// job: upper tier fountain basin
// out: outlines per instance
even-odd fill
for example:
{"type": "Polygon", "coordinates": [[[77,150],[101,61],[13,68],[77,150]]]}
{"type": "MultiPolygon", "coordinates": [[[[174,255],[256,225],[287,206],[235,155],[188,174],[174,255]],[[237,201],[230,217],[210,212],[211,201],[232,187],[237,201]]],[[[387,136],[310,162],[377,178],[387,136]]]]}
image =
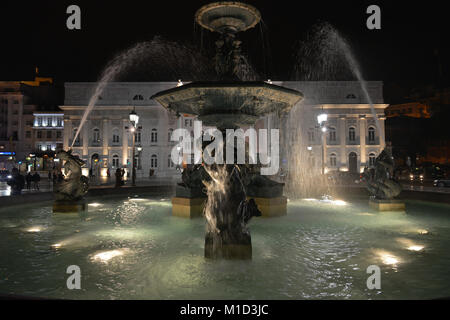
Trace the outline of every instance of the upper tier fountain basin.
{"type": "Polygon", "coordinates": [[[289,112],[291,108],[303,98],[303,95],[298,91],[263,82],[194,82],[189,84],[159,92],[152,97],[164,107],[180,113],[195,115],[208,126],[216,126],[220,128],[233,128],[237,126],[252,125],[262,116],[275,112],[289,112]]]}
{"type": "Polygon", "coordinates": [[[247,30],[254,27],[260,21],[261,17],[260,12],[253,6],[244,3],[228,1],[230,2],[217,2],[206,5],[200,8],[196,13],[195,20],[204,28],[214,32],[225,33],[235,33],[247,30]]]}

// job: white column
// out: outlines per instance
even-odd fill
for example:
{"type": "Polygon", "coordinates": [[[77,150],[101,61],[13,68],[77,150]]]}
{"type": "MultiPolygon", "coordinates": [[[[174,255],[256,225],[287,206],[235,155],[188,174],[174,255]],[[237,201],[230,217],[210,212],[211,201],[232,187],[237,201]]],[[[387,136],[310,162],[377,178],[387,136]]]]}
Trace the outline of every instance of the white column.
{"type": "Polygon", "coordinates": [[[380,141],[380,152],[384,149],[386,145],[385,138],[385,122],[386,118],[384,117],[383,117],[379,119],[380,129],[381,129],[383,134],[379,133],[378,132],[378,136],[380,141]]]}
{"type": "Polygon", "coordinates": [[[128,133],[126,128],[125,130],[125,127],[129,127],[130,129],[130,124],[128,119],[123,119],[122,129],[123,127],[122,139],[123,143],[122,144],[122,163],[125,167],[127,165],[128,153],[128,133]]]}
{"type": "Polygon", "coordinates": [[[63,148],[64,150],[68,150],[70,146],[70,137],[72,137],[72,121],[68,119],[67,119],[65,120],[64,120],[63,139],[63,148]]]}
{"type": "Polygon", "coordinates": [[[340,138],[339,136],[340,142],[341,151],[340,160],[340,165],[342,166],[346,166],[347,161],[346,146],[346,131],[347,133],[346,126],[346,117],[342,115],[339,119],[339,128],[340,138]]]}
{"type": "MultiPolygon", "coordinates": [[[[83,157],[88,157],[89,153],[88,155],[89,136],[89,120],[87,120],[84,124],[82,128],[82,132],[83,146],[83,157]]],[[[81,126],[81,123],[80,124],[81,126]]],[[[89,162],[89,159],[88,160],[89,162]]]]}
{"type": "Polygon", "coordinates": [[[103,149],[102,154],[103,152],[103,157],[108,157],[108,148],[110,135],[110,131],[109,126],[110,120],[106,118],[107,119],[103,119],[103,126],[102,130],[103,142],[103,149]]]}
{"type": "Polygon", "coordinates": [[[359,119],[360,131],[360,165],[362,166],[366,165],[366,135],[367,127],[366,123],[367,121],[365,117],[359,119]]]}

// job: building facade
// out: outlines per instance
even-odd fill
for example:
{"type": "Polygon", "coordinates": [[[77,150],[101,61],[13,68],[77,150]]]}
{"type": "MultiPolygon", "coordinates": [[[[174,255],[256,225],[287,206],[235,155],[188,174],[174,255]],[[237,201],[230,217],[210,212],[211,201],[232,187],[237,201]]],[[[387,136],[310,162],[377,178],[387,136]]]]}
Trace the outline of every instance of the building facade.
{"type": "MultiPolygon", "coordinates": [[[[136,134],[136,157],[137,177],[148,177],[153,176],[168,177],[180,174],[171,160],[170,153],[176,143],[169,140],[172,132],[177,128],[185,128],[192,131],[195,118],[189,115],[178,115],[168,111],[150,98],[155,93],[178,86],[176,82],[126,83],[109,83],[83,124],[78,136],[74,139],[90,99],[96,87],[96,83],[65,83],[65,104],[59,107],[64,111],[64,123],[63,146],[66,150],[72,147],[74,153],[87,162],[87,166],[96,174],[104,176],[108,169],[124,168],[130,171],[132,164],[132,148],[133,134],[130,129],[129,113],[134,110],[140,117],[136,134]]],[[[376,121],[379,121],[379,127],[384,130],[384,109],[388,106],[383,103],[382,82],[367,82],[368,90],[374,104],[373,112],[365,100],[359,82],[275,82],[273,83],[301,91],[306,98],[287,115],[270,115],[259,120],[255,128],[280,129],[280,165],[288,171],[288,155],[293,143],[307,151],[314,168],[318,169],[322,168],[322,158],[327,171],[337,170],[359,172],[379,155],[385,144],[383,137],[378,131],[376,121]],[[327,113],[327,131],[324,136],[317,124],[317,114],[327,113]],[[296,133],[293,137],[291,131],[295,127],[296,133]]]]}

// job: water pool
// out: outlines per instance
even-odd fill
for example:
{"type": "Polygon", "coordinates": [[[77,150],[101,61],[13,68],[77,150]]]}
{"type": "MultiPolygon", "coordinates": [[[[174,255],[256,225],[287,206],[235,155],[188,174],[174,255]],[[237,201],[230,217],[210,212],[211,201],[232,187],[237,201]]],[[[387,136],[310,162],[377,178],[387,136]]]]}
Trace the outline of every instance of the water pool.
{"type": "Polygon", "coordinates": [[[367,200],[356,200],[349,203],[307,199],[289,202],[287,216],[279,218],[254,218],[250,223],[254,258],[250,261],[210,261],[203,257],[205,223],[203,219],[188,220],[171,216],[170,199],[143,197],[130,199],[90,200],[88,214],[52,214],[51,203],[30,206],[26,205],[0,209],[0,294],[72,299],[422,299],[450,297],[450,232],[449,205],[407,201],[407,213],[379,213],[369,210],[367,200]],[[81,268],[81,290],[69,290],[65,284],[69,275],[65,271],[70,264],[81,268]],[[381,269],[381,289],[369,290],[365,282],[369,276],[366,272],[368,265],[378,265],[381,269]]]}

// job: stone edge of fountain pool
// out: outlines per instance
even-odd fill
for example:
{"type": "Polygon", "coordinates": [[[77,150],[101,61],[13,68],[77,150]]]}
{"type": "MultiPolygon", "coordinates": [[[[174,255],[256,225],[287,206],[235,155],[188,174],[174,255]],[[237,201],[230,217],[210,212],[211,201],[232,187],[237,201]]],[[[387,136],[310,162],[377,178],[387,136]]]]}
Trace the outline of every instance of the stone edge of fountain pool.
{"type": "MultiPolygon", "coordinates": [[[[87,200],[98,199],[98,197],[113,198],[122,198],[138,196],[162,196],[169,197],[175,195],[175,186],[137,186],[135,187],[109,188],[107,187],[90,189],[85,199],[87,200]]],[[[17,196],[6,196],[0,198],[0,208],[10,207],[38,203],[53,201],[54,197],[53,192],[41,192],[39,193],[24,194],[17,196]]],[[[421,201],[435,203],[441,203],[450,204],[450,199],[449,194],[436,192],[428,192],[408,190],[403,190],[399,198],[406,201],[421,201]]],[[[339,194],[339,198],[346,199],[350,198],[360,200],[366,198],[369,202],[369,196],[366,188],[353,188],[350,193],[348,187],[338,187],[339,194]]]]}
{"type": "MultiPolygon", "coordinates": [[[[134,187],[112,188],[91,188],[85,198],[87,200],[98,199],[98,197],[113,198],[121,198],[132,197],[137,195],[156,196],[162,196],[160,195],[169,196],[175,194],[175,186],[138,186],[134,187]]],[[[15,196],[6,196],[0,198],[0,208],[24,205],[36,203],[47,202],[55,200],[53,192],[41,192],[39,193],[24,194],[15,196]]]]}

